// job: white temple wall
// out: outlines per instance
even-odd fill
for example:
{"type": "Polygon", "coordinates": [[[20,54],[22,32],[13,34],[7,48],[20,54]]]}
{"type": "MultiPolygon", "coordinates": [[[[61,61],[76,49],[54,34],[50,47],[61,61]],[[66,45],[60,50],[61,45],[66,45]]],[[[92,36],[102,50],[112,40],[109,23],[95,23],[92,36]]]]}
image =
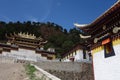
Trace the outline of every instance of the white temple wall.
{"type": "Polygon", "coordinates": [[[88,53],[86,53],[86,57],[87,61],[91,61],[90,60],[89,58],[90,58],[88,53]]]}
{"type": "Polygon", "coordinates": [[[102,50],[93,54],[93,60],[94,70],[94,74],[95,80],[120,80],[120,45],[117,45],[113,47],[115,52],[115,56],[113,56],[105,58],[104,55],[104,50],[102,50]]]}
{"type": "Polygon", "coordinates": [[[80,50],[80,49],[76,51],[75,60],[76,61],[82,61],[83,59],[83,50],[80,50]]]}
{"type": "Polygon", "coordinates": [[[42,55],[40,54],[36,54],[36,60],[38,61],[47,60],[47,57],[40,56],[42,55]]]}
{"type": "Polygon", "coordinates": [[[6,56],[11,52],[7,52],[3,51],[2,54],[2,56],[6,56]]]}
{"type": "Polygon", "coordinates": [[[17,51],[11,50],[11,55],[15,56],[17,59],[26,60],[32,61],[36,61],[36,55],[35,51],[32,50],[20,49],[17,51]]]}
{"type": "Polygon", "coordinates": [[[88,62],[89,60],[89,56],[86,52],[86,59],[83,58],[83,50],[81,49],[79,49],[75,51],[70,54],[70,56],[69,55],[67,59],[67,55],[63,60],[63,61],[68,62],[70,61],[70,57],[72,56],[73,55],[75,63],[76,62],[88,62]]]}
{"type": "Polygon", "coordinates": [[[73,53],[73,57],[75,57],[75,50],[73,53]]]}
{"type": "Polygon", "coordinates": [[[18,51],[14,50],[11,50],[11,52],[5,52],[3,51],[1,56],[9,57],[13,58],[17,60],[17,59],[22,60],[36,61],[43,60],[47,60],[47,57],[44,57],[40,55],[42,54],[37,54],[34,50],[20,49],[18,51]]]}

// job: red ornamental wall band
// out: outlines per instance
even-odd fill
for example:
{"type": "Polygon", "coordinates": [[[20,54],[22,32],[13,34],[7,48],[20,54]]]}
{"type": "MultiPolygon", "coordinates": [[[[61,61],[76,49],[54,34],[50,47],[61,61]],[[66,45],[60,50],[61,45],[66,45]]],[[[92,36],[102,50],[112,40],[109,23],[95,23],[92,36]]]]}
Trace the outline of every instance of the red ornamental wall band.
{"type": "Polygon", "coordinates": [[[110,42],[110,38],[108,38],[102,41],[102,45],[104,45],[110,42]]]}

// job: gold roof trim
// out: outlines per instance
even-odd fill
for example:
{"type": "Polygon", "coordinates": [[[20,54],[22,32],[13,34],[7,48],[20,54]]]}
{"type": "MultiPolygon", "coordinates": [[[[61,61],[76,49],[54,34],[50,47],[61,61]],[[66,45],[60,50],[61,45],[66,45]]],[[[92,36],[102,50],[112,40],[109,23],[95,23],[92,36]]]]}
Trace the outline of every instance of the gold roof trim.
{"type": "Polygon", "coordinates": [[[36,36],[33,34],[28,34],[28,31],[27,33],[23,33],[22,32],[18,33],[19,36],[24,38],[35,39],[36,39],[36,36]]]}

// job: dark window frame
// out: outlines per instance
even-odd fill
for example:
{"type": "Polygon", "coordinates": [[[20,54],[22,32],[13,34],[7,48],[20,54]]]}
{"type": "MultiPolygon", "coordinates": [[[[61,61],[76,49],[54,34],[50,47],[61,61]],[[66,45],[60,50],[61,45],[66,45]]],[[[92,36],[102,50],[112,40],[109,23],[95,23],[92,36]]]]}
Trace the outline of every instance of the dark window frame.
{"type": "Polygon", "coordinates": [[[75,56],[77,53],[75,49],[75,51],[75,56]]]}
{"type": "Polygon", "coordinates": [[[83,50],[83,59],[87,59],[86,54],[86,50],[84,48],[83,50]]]}
{"type": "Polygon", "coordinates": [[[106,58],[110,57],[115,56],[115,52],[114,51],[112,42],[110,41],[109,43],[105,44],[104,45],[104,54],[105,58],[106,58]],[[106,50],[111,49],[108,51],[106,50]],[[109,51],[110,51],[110,52],[109,53],[109,51]]]}

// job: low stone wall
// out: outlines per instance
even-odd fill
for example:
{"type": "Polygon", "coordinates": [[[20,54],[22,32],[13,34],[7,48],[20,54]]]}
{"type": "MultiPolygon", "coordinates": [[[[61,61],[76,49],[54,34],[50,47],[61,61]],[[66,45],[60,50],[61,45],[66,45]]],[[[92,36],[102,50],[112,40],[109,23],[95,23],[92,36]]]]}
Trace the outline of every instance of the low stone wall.
{"type": "Polygon", "coordinates": [[[56,76],[62,80],[95,80],[93,79],[93,75],[92,64],[91,63],[87,63],[73,62],[38,62],[40,63],[35,63],[35,65],[36,65],[50,73],[56,76]]]}
{"type": "Polygon", "coordinates": [[[90,71],[78,72],[72,72],[62,71],[48,70],[48,72],[56,76],[62,80],[93,80],[93,76],[92,73],[88,72],[90,71]]]}
{"type": "MultiPolygon", "coordinates": [[[[80,63],[80,62],[52,62],[52,61],[49,61],[49,62],[47,61],[36,62],[36,63],[33,63],[41,68],[46,70],[56,70],[56,71],[74,71],[74,72],[82,72],[83,70],[82,68],[85,68],[83,67],[83,64],[85,64],[85,63],[80,63]]],[[[89,62],[88,64],[92,65],[89,62]]],[[[87,63],[86,64],[87,64],[87,63]]]]}
{"type": "Polygon", "coordinates": [[[44,70],[37,66],[33,64],[30,65],[33,65],[38,71],[36,74],[36,76],[40,78],[42,80],[62,80],[53,75],[44,70]]]}

